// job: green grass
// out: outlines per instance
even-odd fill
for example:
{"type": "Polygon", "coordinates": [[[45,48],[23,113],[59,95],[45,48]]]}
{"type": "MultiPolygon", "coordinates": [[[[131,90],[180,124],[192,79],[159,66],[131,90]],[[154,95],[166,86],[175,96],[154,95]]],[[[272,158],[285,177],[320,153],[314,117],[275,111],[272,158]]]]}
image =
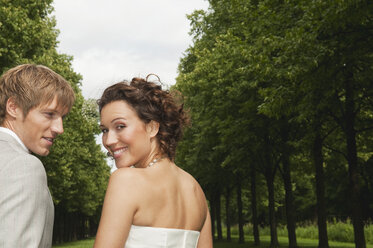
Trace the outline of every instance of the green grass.
{"type": "Polygon", "coordinates": [[[62,244],[54,245],[51,247],[56,248],[75,248],[93,248],[94,238],[90,238],[90,239],[80,241],[70,242],[62,244]]]}
{"type": "MultiPolygon", "coordinates": [[[[253,247],[262,248],[269,247],[270,241],[270,236],[261,236],[261,246],[253,246],[253,237],[245,237],[245,244],[238,244],[236,236],[233,236],[233,241],[231,242],[221,241],[223,242],[214,242],[214,248],[236,248],[253,247]]],[[[53,248],[90,248],[93,246],[94,238],[86,240],[66,243],[58,245],[54,245],[53,248]]],[[[301,238],[297,238],[298,246],[301,248],[317,248],[318,240],[301,238]]],[[[355,245],[352,243],[335,242],[329,241],[330,248],[351,248],[355,245]]],[[[288,241],[286,237],[279,237],[280,247],[284,247],[284,248],[288,246],[288,241]]],[[[373,248],[373,245],[367,244],[367,248],[373,248]]]]}
{"type": "MultiPolygon", "coordinates": [[[[355,247],[353,240],[353,228],[350,220],[343,222],[333,221],[328,222],[328,232],[329,244],[331,248],[349,248],[355,247]]],[[[316,248],[318,244],[318,233],[317,226],[311,223],[307,224],[299,225],[296,230],[297,243],[300,248],[306,247],[309,248],[316,248]]],[[[245,240],[245,244],[238,244],[238,227],[233,225],[231,230],[233,241],[229,243],[225,241],[213,243],[215,248],[231,248],[254,247],[253,237],[248,235],[253,233],[252,230],[252,225],[249,224],[244,226],[245,240]]],[[[53,248],[63,247],[68,248],[90,248],[93,246],[94,238],[87,240],[67,243],[53,246],[53,248]]],[[[258,248],[269,247],[270,241],[270,231],[268,227],[260,228],[260,236],[261,244],[258,248]]],[[[286,226],[279,225],[277,228],[279,242],[281,247],[287,247],[288,245],[286,226]]],[[[373,248],[373,224],[370,223],[365,226],[365,235],[367,248],[373,248]]],[[[224,235],[226,232],[225,228],[223,228],[224,235]]]]}
{"type": "MultiPolygon", "coordinates": [[[[354,238],[353,227],[350,220],[345,221],[347,222],[333,221],[327,223],[329,243],[332,244],[332,242],[340,242],[345,244],[354,242],[354,238]]],[[[298,224],[296,231],[296,235],[298,241],[302,239],[307,240],[318,240],[318,229],[316,225],[311,223],[305,224],[298,224]]],[[[373,224],[368,224],[364,228],[366,242],[369,248],[373,246],[373,224]]],[[[286,226],[282,225],[278,225],[277,232],[279,237],[288,237],[286,226]]],[[[270,236],[270,231],[269,227],[260,228],[260,237],[270,236]]],[[[253,228],[251,224],[244,225],[244,231],[245,235],[253,233],[253,228]]],[[[232,226],[231,231],[232,235],[238,236],[238,226],[232,226]]],[[[223,227],[223,233],[226,233],[226,229],[223,227]]]]}
{"type": "MultiPolygon", "coordinates": [[[[260,239],[261,243],[260,246],[254,246],[254,242],[252,236],[248,237],[245,237],[245,243],[243,244],[238,244],[237,237],[234,237],[232,242],[230,243],[225,241],[221,242],[215,242],[214,244],[214,248],[239,248],[250,247],[255,248],[253,247],[260,248],[269,247],[270,243],[270,236],[261,236],[260,239]]],[[[318,244],[318,240],[313,239],[297,238],[297,243],[299,248],[317,248],[318,244]]],[[[354,243],[350,243],[338,242],[329,241],[329,244],[330,248],[350,248],[355,247],[354,243]]],[[[278,237],[279,243],[280,243],[280,247],[288,247],[288,241],[287,237],[278,237]]],[[[373,245],[367,244],[367,248],[373,248],[373,245]]]]}

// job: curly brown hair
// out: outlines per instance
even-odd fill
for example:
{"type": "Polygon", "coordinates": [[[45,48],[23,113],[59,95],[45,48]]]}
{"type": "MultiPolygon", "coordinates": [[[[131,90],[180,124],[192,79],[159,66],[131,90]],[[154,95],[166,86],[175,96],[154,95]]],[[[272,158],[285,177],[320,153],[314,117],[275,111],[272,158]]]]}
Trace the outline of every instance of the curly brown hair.
{"type": "Polygon", "coordinates": [[[124,101],[132,107],[143,122],[148,123],[153,120],[159,123],[159,130],[157,136],[160,146],[161,152],[166,155],[172,161],[174,160],[178,141],[182,138],[183,131],[183,127],[187,124],[189,120],[186,113],[183,109],[183,104],[178,103],[176,91],[162,90],[162,87],[156,83],[147,81],[147,79],[139,78],[133,78],[130,82],[126,81],[119,82],[105,89],[101,98],[97,101],[100,114],[104,106],[115,101],[124,101]]]}

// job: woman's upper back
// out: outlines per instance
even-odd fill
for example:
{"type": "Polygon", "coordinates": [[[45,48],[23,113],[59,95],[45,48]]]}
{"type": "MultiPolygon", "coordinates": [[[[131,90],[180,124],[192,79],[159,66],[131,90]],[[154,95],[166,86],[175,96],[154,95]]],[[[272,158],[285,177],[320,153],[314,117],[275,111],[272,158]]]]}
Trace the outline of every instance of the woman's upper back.
{"type": "Polygon", "coordinates": [[[205,221],[207,212],[207,206],[204,194],[201,188],[195,179],[190,175],[178,167],[166,160],[145,169],[134,169],[132,172],[139,174],[132,178],[137,187],[135,187],[132,193],[136,194],[138,203],[136,211],[133,218],[133,225],[142,226],[159,227],[192,230],[200,231],[205,221]]]}

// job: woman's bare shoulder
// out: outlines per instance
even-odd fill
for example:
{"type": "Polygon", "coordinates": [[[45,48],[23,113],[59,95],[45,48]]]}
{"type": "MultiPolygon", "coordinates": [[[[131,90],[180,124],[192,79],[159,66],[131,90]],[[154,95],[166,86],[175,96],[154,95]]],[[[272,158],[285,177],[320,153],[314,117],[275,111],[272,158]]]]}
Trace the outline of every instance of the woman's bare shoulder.
{"type": "Polygon", "coordinates": [[[136,172],[134,169],[130,168],[122,168],[115,170],[110,176],[110,182],[121,183],[127,183],[132,181],[133,180],[136,173],[136,172]]]}
{"type": "Polygon", "coordinates": [[[183,182],[185,182],[185,185],[192,188],[194,191],[196,193],[201,197],[204,199],[205,199],[205,195],[202,188],[197,180],[188,172],[179,167],[177,168],[180,170],[180,174],[183,182]]]}
{"type": "Polygon", "coordinates": [[[139,184],[141,184],[142,178],[140,171],[138,169],[130,168],[120,168],[113,172],[110,177],[108,188],[119,189],[122,193],[127,192],[132,192],[137,189],[138,189],[139,184]]]}

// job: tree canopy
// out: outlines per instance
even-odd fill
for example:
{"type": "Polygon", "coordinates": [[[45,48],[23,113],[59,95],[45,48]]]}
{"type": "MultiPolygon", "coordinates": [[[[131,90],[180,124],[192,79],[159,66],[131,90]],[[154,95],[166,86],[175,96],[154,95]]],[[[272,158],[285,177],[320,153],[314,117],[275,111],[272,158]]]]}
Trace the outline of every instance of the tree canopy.
{"type": "Polygon", "coordinates": [[[99,132],[97,117],[97,108],[93,106],[83,98],[80,87],[82,77],[72,69],[72,56],[58,53],[56,49],[58,44],[58,31],[55,27],[57,23],[52,15],[53,9],[51,0],[34,1],[30,0],[14,1],[0,0],[0,69],[1,73],[14,66],[24,63],[32,63],[45,65],[58,73],[71,83],[76,95],[76,101],[70,113],[64,121],[64,133],[58,137],[49,156],[40,158],[47,169],[48,183],[56,209],[54,235],[54,241],[72,240],[94,234],[100,213],[110,169],[105,160],[105,156],[96,142],[96,136],[99,132]]]}
{"type": "Polygon", "coordinates": [[[370,136],[372,128],[372,95],[373,85],[371,80],[373,59],[373,7],[370,1],[343,1],[331,2],[319,1],[245,0],[221,1],[209,0],[210,8],[206,11],[199,10],[189,15],[193,44],[188,48],[180,62],[179,74],[175,88],[181,91],[185,97],[185,105],[191,111],[192,123],[178,152],[178,160],[199,175],[201,184],[210,192],[210,184],[218,184],[222,191],[234,183],[230,180],[224,180],[224,175],[237,175],[252,183],[249,172],[253,171],[265,178],[268,198],[268,223],[271,228],[271,247],[278,246],[276,227],[280,206],[284,207],[289,236],[289,247],[296,247],[295,220],[305,221],[314,217],[310,212],[317,207],[320,247],[328,247],[326,228],[327,217],[338,216],[342,219],[352,218],[356,247],[365,247],[363,223],[373,217],[360,191],[366,192],[369,185],[362,180],[366,173],[366,164],[371,155],[370,136]],[[317,204],[300,198],[301,185],[316,185],[306,190],[316,195],[317,204]],[[294,214],[294,201],[301,205],[308,204],[302,213],[294,214]],[[335,205],[336,198],[347,203],[347,208],[335,205]],[[329,188],[338,186],[343,190],[330,194],[329,188]],[[285,188],[282,194],[277,194],[279,185],[285,188]],[[329,174],[337,170],[342,173],[337,175],[329,174]],[[350,193],[351,199],[346,198],[346,190],[350,193]]]}

